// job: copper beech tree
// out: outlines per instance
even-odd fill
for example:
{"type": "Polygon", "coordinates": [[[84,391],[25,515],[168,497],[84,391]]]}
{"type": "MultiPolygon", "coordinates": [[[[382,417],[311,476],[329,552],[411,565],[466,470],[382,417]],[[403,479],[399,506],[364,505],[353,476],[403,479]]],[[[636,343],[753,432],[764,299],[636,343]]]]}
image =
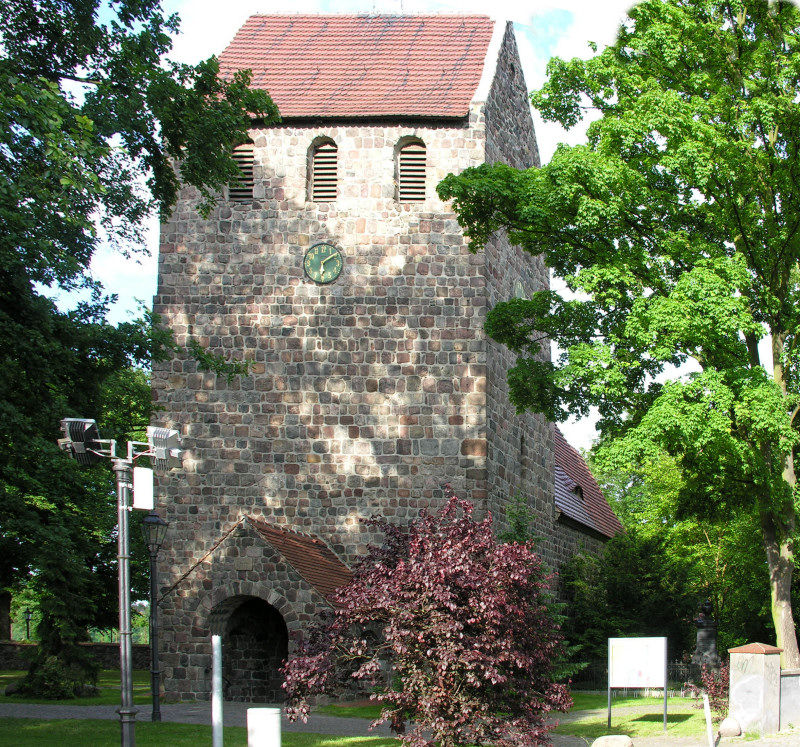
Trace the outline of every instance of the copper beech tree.
{"type": "Polygon", "coordinates": [[[529,544],[502,544],[494,537],[491,515],[482,521],[473,520],[471,503],[456,497],[448,487],[448,501],[438,513],[424,513],[405,528],[374,518],[369,523],[385,532],[383,547],[374,547],[356,568],[351,582],[334,594],[334,608],[317,621],[284,669],[288,718],[306,718],[311,696],[342,694],[368,688],[383,710],[374,725],[387,722],[407,747],[479,745],[516,746],[549,744],[547,717],[553,711],[567,711],[572,702],[565,685],[554,682],[555,665],[561,654],[561,634],[549,607],[551,578],[529,544]]]}

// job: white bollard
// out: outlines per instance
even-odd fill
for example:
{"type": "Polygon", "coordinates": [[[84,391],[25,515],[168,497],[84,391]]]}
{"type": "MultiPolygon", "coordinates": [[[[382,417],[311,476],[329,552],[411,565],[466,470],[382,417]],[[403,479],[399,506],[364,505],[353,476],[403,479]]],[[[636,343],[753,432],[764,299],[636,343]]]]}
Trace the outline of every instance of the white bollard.
{"type": "Polygon", "coordinates": [[[281,747],[281,708],[247,708],[247,723],[248,747],[281,747]]]}
{"type": "Polygon", "coordinates": [[[213,747],[223,747],[223,699],[222,676],[222,643],[221,636],[217,635],[212,635],[212,686],[211,701],[212,723],[212,741],[213,747]]]}

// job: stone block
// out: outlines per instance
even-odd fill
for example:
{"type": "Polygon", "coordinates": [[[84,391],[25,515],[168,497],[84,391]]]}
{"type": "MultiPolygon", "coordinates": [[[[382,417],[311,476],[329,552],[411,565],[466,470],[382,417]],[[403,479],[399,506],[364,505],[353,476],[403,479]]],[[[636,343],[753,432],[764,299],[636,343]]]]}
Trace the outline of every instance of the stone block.
{"type": "Polygon", "coordinates": [[[780,729],[783,730],[791,727],[796,727],[800,726],[800,670],[782,670],[780,678],[780,729]]]}
{"type": "Polygon", "coordinates": [[[633,747],[634,743],[630,737],[626,735],[606,735],[595,739],[592,743],[592,747],[633,747]]]}
{"type": "Polygon", "coordinates": [[[754,643],[729,650],[730,660],[729,715],[738,722],[743,732],[754,731],[763,735],[775,734],[780,728],[780,702],[781,696],[780,657],[781,649],[765,644],[754,643]]]}

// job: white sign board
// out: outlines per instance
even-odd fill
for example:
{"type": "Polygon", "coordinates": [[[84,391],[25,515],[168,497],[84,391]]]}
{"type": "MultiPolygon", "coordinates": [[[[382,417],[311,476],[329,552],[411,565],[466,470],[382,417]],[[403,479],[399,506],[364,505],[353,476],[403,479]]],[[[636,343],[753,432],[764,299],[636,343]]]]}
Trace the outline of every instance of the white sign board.
{"type": "Polygon", "coordinates": [[[154,485],[153,472],[150,468],[137,467],[133,467],[133,509],[154,510],[154,485]]]}
{"type": "Polygon", "coordinates": [[[664,700],[663,726],[666,733],[667,724],[667,637],[659,638],[608,638],[608,728],[611,729],[611,693],[613,688],[663,688],[664,700]]]}
{"type": "Polygon", "coordinates": [[[667,638],[608,638],[609,652],[609,688],[666,688],[667,638]]]}

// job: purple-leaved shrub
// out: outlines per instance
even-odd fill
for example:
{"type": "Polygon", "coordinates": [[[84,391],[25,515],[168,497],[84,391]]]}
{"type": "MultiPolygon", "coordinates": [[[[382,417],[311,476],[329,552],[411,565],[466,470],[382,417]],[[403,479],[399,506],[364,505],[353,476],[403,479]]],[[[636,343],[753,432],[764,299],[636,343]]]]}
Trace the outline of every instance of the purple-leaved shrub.
{"type": "Polygon", "coordinates": [[[374,517],[370,522],[386,534],[382,548],[373,547],[354,571],[353,580],[334,595],[334,607],[317,621],[283,670],[289,719],[306,718],[311,696],[352,694],[354,685],[373,690],[371,697],[383,707],[376,724],[387,722],[406,747],[453,747],[491,744],[500,747],[525,747],[549,743],[547,717],[554,711],[566,711],[572,703],[566,685],[554,682],[554,667],[561,653],[562,638],[550,608],[550,577],[530,544],[497,542],[490,518],[475,522],[471,503],[456,497],[448,487],[448,501],[438,513],[424,513],[405,528],[374,517]]]}

